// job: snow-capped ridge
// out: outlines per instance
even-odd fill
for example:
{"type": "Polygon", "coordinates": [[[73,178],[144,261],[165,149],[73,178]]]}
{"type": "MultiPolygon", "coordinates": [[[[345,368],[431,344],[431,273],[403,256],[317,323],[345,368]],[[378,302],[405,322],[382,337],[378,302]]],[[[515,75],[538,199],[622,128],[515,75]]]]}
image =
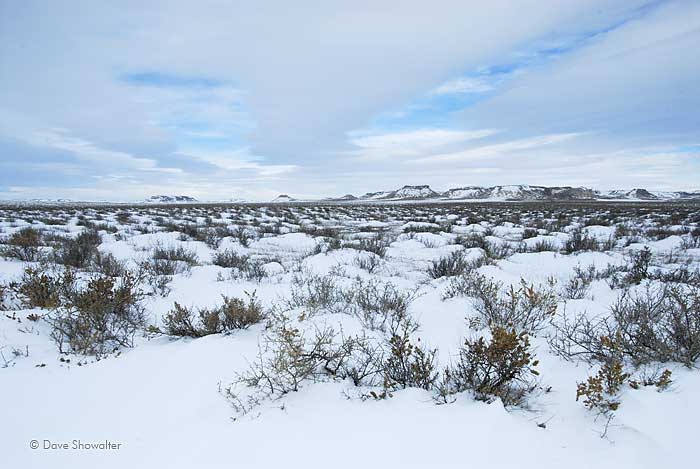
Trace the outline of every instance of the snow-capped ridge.
{"type": "Polygon", "coordinates": [[[294,202],[298,200],[296,199],[295,199],[286,194],[281,194],[271,201],[273,203],[281,203],[294,202]]]}
{"type": "Polygon", "coordinates": [[[641,188],[637,188],[630,190],[620,190],[600,191],[585,187],[561,186],[538,186],[526,185],[465,186],[449,189],[443,192],[436,192],[427,185],[412,186],[408,185],[392,191],[369,192],[358,198],[362,200],[455,200],[516,201],[531,201],[542,200],[565,201],[606,199],[611,200],[660,200],[693,199],[700,198],[700,191],[689,192],[677,191],[651,191],[641,188]]]}
{"type": "Polygon", "coordinates": [[[146,203],[192,203],[199,201],[195,198],[190,196],[180,195],[154,195],[145,200],[146,203]]]}

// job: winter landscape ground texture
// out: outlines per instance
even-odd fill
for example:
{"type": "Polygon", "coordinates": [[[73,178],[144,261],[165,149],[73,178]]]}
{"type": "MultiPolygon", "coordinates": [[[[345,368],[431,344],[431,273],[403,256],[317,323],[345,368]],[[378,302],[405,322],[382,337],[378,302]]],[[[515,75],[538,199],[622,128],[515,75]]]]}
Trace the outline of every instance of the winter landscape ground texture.
{"type": "Polygon", "coordinates": [[[695,467],[700,413],[700,205],[690,202],[564,202],[425,204],[222,204],[86,206],[0,206],[0,466],[8,468],[85,467],[384,467],[472,467],[595,468],[695,467]]]}

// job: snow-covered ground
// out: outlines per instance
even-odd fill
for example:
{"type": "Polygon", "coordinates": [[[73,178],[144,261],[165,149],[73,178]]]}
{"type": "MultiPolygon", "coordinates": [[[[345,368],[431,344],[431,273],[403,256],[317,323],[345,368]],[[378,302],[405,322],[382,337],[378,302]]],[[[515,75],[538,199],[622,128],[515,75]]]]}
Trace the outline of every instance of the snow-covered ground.
{"type": "MultiPolygon", "coordinates": [[[[565,287],[578,269],[610,270],[627,276],[631,260],[646,248],[651,253],[650,272],[696,271],[700,265],[700,210],[694,205],[643,206],[601,205],[500,206],[478,205],[262,206],[194,206],[188,207],[0,208],[0,238],[5,256],[0,258],[0,375],[0,467],[13,468],[236,467],[240,468],[413,467],[632,468],[693,467],[697,459],[695,445],[700,434],[700,372],[673,361],[657,365],[672,372],[672,384],[661,393],[655,386],[621,386],[618,410],[601,415],[576,400],[577,384],[598,372],[599,363],[562,359],[550,346],[557,320],[564,315],[606,316],[625,289],[635,292],[666,283],[651,275],[624,287],[603,276],[592,280],[577,300],[566,297],[565,287]],[[326,279],[339,289],[390,284],[409,298],[408,319],[417,326],[410,340],[436,352],[436,371],[455,363],[465,339],[490,335],[486,326],[472,320],[478,315],[472,296],[445,294],[460,275],[433,275],[436,264],[456,254],[466,263],[483,260],[463,273],[501,282],[502,290],[525,283],[556,292],[556,314],[530,336],[532,353],[539,360],[536,383],[521,404],[505,406],[499,398],[477,400],[470,391],[455,393],[443,404],[432,389],[394,387],[386,399],[369,398],[384,391],[380,384],[362,384],[320,373],[302,381],[297,391],[263,397],[243,411],[226,391],[253,392],[238,380],[258,358],[281,321],[308,334],[329,327],[346,337],[364,334],[378,346],[388,348],[388,331],[368,326],[347,303],[328,303],[316,308],[289,299],[316,279],[326,279]],[[131,347],[119,347],[97,356],[58,349],[50,321],[51,309],[30,307],[18,287],[26,267],[64,269],[54,254],[61,251],[62,237],[74,237],[89,228],[100,233],[97,250],[134,270],[151,260],[156,250],[182,247],[190,256],[160,290],[144,283],[146,328],[137,330],[131,347]],[[176,303],[191,308],[213,308],[222,303],[222,295],[244,299],[254,291],[267,317],[246,329],[194,338],[169,336],[166,318],[176,303]],[[42,235],[33,261],[18,260],[11,237],[30,226],[42,235]],[[247,258],[246,268],[218,266],[221,252],[247,258]],[[109,441],[113,449],[75,448],[76,439],[84,445],[109,441]],[[574,249],[570,241],[578,235],[592,244],[574,249]]],[[[90,262],[80,269],[83,281],[100,269],[90,262]]]]}

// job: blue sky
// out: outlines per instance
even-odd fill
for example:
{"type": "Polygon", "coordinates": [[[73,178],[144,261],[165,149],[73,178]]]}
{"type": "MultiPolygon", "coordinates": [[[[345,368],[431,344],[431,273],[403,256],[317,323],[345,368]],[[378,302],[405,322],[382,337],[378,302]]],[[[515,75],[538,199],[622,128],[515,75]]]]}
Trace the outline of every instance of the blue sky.
{"type": "Polygon", "coordinates": [[[700,2],[689,0],[551,0],[318,2],[183,0],[41,2],[0,0],[0,199],[51,197],[97,200],[139,200],[156,193],[182,193],[205,199],[270,200],[281,192],[304,198],[387,189],[406,184],[429,184],[436,189],[473,185],[513,184],[580,185],[598,188],[700,189],[700,63],[695,56],[700,46],[700,2]]]}

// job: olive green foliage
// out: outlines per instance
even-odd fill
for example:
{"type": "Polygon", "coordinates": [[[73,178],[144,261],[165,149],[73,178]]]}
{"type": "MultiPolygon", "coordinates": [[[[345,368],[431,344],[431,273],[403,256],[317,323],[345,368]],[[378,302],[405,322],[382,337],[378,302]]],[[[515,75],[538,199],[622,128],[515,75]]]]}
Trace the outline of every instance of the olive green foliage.
{"type": "Polygon", "coordinates": [[[438,378],[435,369],[435,358],[436,350],[425,350],[420,343],[411,343],[408,330],[404,329],[401,334],[393,334],[389,340],[389,353],[384,365],[384,387],[388,389],[415,387],[430,390],[438,378]]]}
{"type": "Polygon", "coordinates": [[[8,246],[4,251],[7,256],[16,258],[20,260],[29,262],[37,260],[39,253],[39,247],[41,243],[41,233],[37,230],[31,227],[25,227],[14,233],[10,236],[7,242],[8,246]]]}
{"type": "Polygon", "coordinates": [[[227,332],[238,329],[245,329],[263,320],[264,314],[262,306],[254,292],[247,295],[247,302],[239,298],[223,296],[223,304],[213,308],[201,308],[196,312],[191,308],[186,308],[176,302],[173,309],[165,317],[165,323],[166,331],[169,335],[195,337],[202,337],[207,335],[227,332]]]}
{"type": "Polygon", "coordinates": [[[85,268],[97,256],[98,252],[97,247],[101,242],[101,237],[98,231],[93,228],[83,231],[73,238],[70,237],[62,238],[59,246],[56,252],[55,257],[57,262],[66,266],[77,268],[85,268]]]}
{"type": "Polygon", "coordinates": [[[100,275],[90,278],[82,289],[74,285],[69,289],[64,285],[63,299],[46,318],[52,327],[51,335],[61,352],[70,352],[100,356],[110,352],[120,347],[132,347],[135,333],[145,325],[144,311],[140,303],[143,297],[139,287],[139,279],[128,273],[119,279],[100,275]]]}
{"type": "Polygon", "coordinates": [[[67,270],[60,272],[43,267],[27,267],[24,271],[23,275],[19,281],[10,285],[13,290],[17,293],[23,305],[30,308],[42,308],[49,309],[58,307],[61,303],[66,291],[72,288],[75,278],[74,272],[67,270]]]}
{"type": "Polygon", "coordinates": [[[577,383],[577,387],[576,400],[582,399],[583,404],[588,408],[606,414],[611,411],[617,410],[620,404],[618,395],[621,387],[630,376],[629,374],[624,372],[622,362],[618,360],[612,360],[603,363],[600,369],[596,375],[588,377],[586,381],[577,383]]]}
{"type": "Polygon", "coordinates": [[[529,335],[525,332],[519,332],[512,328],[508,329],[495,325],[491,330],[491,337],[488,341],[483,337],[473,340],[468,338],[460,350],[459,359],[456,366],[446,369],[440,391],[443,398],[458,392],[472,391],[477,399],[488,400],[499,397],[505,405],[520,405],[527,393],[534,389],[534,379],[539,373],[536,369],[538,362],[534,357],[530,348],[529,335]]]}

